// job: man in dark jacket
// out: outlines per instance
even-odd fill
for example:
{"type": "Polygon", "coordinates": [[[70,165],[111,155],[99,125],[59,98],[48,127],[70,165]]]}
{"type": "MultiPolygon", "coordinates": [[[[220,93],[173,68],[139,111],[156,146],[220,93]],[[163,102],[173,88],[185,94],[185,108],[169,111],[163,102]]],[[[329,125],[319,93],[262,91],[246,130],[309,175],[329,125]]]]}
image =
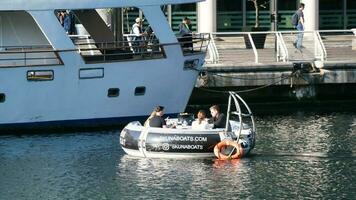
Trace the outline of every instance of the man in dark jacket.
{"type": "Polygon", "coordinates": [[[151,115],[152,115],[149,120],[149,125],[150,127],[165,128],[167,127],[166,124],[165,120],[162,117],[164,113],[163,114],[164,107],[162,106],[157,106],[154,111],[151,115]]]}
{"type": "Polygon", "coordinates": [[[210,107],[210,112],[212,116],[212,118],[211,120],[213,124],[213,128],[225,128],[226,126],[226,117],[222,112],[221,114],[220,107],[218,105],[214,105],[210,107]]]}
{"type": "Polygon", "coordinates": [[[183,21],[179,26],[179,36],[178,41],[182,43],[182,47],[184,48],[188,48],[192,51],[193,50],[192,35],[192,29],[191,20],[187,17],[186,16],[183,20],[183,21]]]}

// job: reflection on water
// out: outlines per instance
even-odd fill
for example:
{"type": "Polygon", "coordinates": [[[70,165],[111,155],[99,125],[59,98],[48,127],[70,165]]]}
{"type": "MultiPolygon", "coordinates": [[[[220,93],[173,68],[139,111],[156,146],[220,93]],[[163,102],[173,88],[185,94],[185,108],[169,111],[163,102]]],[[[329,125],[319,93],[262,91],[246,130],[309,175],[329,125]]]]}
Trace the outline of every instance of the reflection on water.
{"type": "Polygon", "coordinates": [[[19,136],[0,136],[0,199],[138,199],[199,199],[204,198],[255,199],[298,198],[353,199],[356,195],[356,114],[352,113],[316,114],[312,113],[297,113],[293,115],[281,116],[266,116],[257,118],[257,136],[256,147],[250,156],[241,160],[219,161],[213,159],[197,160],[185,160],[132,158],[124,154],[119,145],[119,131],[111,131],[84,133],[19,136]]]}

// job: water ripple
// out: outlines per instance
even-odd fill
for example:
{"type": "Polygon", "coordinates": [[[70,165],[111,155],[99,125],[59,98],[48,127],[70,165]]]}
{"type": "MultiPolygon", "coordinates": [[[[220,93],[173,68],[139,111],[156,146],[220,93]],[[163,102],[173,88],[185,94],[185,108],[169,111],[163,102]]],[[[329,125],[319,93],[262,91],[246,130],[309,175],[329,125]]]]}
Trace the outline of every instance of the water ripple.
{"type": "Polygon", "coordinates": [[[134,158],[125,155],[119,145],[119,131],[110,131],[82,133],[18,136],[0,136],[0,197],[5,200],[20,199],[140,199],[303,199],[353,199],[356,195],[356,114],[349,113],[317,114],[301,112],[289,115],[257,117],[257,136],[256,147],[249,157],[240,160],[222,161],[212,159],[198,160],[186,160],[134,158]]]}

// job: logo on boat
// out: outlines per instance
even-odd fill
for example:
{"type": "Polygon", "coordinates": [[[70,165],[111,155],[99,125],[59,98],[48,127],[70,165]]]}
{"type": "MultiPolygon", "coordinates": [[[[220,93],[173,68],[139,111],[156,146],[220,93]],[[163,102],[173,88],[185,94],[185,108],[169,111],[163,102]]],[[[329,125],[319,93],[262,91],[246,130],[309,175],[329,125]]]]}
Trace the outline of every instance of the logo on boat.
{"type": "Polygon", "coordinates": [[[195,150],[193,149],[198,150],[203,150],[203,145],[197,145],[183,144],[185,145],[179,144],[172,144],[164,143],[162,144],[161,145],[161,149],[164,151],[169,151],[170,149],[174,150],[175,149],[180,149],[195,150]]]}
{"type": "Polygon", "coordinates": [[[175,141],[180,141],[197,142],[207,142],[208,140],[208,138],[207,137],[197,136],[186,136],[175,135],[171,136],[161,136],[161,139],[163,139],[170,142],[175,141]]]}
{"type": "Polygon", "coordinates": [[[186,145],[175,144],[171,145],[172,147],[172,149],[180,149],[195,150],[203,150],[203,145],[186,145]]]}
{"type": "Polygon", "coordinates": [[[162,150],[167,151],[169,150],[169,144],[167,143],[163,143],[162,146],[162,150]]]}

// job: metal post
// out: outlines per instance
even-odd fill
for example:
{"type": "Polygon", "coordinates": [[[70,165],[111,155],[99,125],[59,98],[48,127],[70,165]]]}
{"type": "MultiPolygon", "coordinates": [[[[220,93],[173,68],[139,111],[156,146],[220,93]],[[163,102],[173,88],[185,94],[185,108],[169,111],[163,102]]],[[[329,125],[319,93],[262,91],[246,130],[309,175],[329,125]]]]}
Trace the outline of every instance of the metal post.
{"type": "MultiPolygon", "coordinates": [[[[271,31],[277,31],[278,29],[278,11],[277,0],[271,0],[270,3],[270,9],[271,25],[271,31]]],[[[277,52],[277,38],[275,34],[275,52],[277,52]]]]}
{"type": "Polygon", "coordinates": [[[252,46],[255,57],[255,63],[259,63],[258,53],[253,40],[251,34],[252,33],[248,33],[249,40],[251,45],[252,46]]]}
{"type": "Polygon", "coordinates": [[[115,42],[122,41],[123,32],[122,9],[120,8],[114,8],[112,13],[111,20],[112,21],[111,28],[114,34],[114,36],[115,42]]]}
{"type": "Polygon", "coordinates": [[[278,11],[277,0],[271,0],[270,3],[270,7],[271,23],[271,31],[277,31],[278,29],[278,11]]]}
{"type": "Polygon", "coordinates": [[[172,27],[172,7],[173,6],[169,5],[167,7],[167,13],[168,21],[171,27],[172,27]]]}
{"type": "Polygon", "coordinates": [[[2,18],[0,15],[0,50],[2,50],[3,46],[3,29],[2,26],[3,28],[2,18]]]}
{"type": "Polygon", "coordinates": [[[242,0],[242,19],[243,23],[242,26],[245,27],[246,27],[246,1],[248,0],[242,0]]]}
{"type": "Polygon", "coordinates": [[[142,20],[143,16],[143,12],[140,8],[139,12],[139,16],[142,20]]]}
{"type": "Polygon", "coordinates": [[[228,104],[227,114],[226,121],[225,132],[229,131],[228,130],[229,122],[230,118],[231,106],[231,97],[232,99],[231,95],[232,94],[229,95],[228,104]]]}
{"type": "Polygon", "coordinates": [[[343,29],[347,29],[348,20],[347,13],[347,0],[343,0],[343,23],[344,21],[343,25],[343,29]]]}

